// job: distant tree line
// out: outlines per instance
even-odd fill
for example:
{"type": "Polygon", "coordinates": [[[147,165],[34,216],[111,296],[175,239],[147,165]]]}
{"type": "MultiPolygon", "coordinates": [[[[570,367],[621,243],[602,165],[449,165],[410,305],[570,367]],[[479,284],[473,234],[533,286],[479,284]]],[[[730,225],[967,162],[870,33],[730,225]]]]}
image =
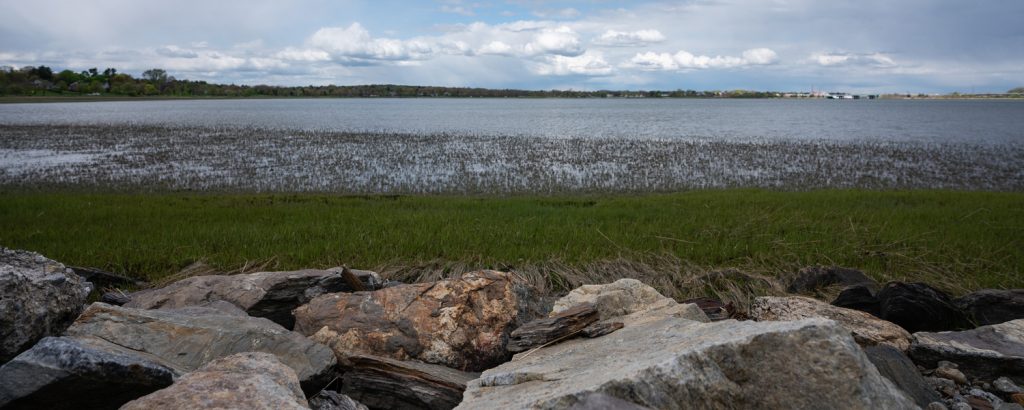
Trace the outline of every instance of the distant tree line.
{"type": "Polygon", "coordinates": [[[56,73],[49,67],[41,65],[37,67],[27,66],[19,69],[7,66],[0,68],[0,95],[44,96],[49,95],[90,95],[207,97],[426,97],[546,97],[579,98],[609,97],[628,98],[662,97],[675,98],[768,98],[779,97],[780,93],[738,90],[724,91],[704,91],[686,90],[664,91],[625,91],[603,90],[597,91],[496,89],[399,85],[309,86],[286,87],[282,86],[258,85],[211,84],[204,81],[180,80],[168,75],[165,70],[156,68],[144,71],[139,79],[110,67],[100,72],[96,67],[81,71],[64,70],[56,73]]]}

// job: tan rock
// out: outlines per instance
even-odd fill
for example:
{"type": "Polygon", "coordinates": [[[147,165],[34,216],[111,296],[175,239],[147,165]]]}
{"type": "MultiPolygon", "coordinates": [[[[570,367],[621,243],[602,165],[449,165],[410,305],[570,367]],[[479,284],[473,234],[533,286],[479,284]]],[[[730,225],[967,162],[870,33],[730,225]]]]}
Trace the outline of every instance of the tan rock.
{"type": "Polygon", "coordinates": [[[600,320],[604,320],[627,315],[645,310],[675,305],[677,304],[673,299],[663,296],[655,289],[635,279],[624,278],[608,284],[590,285],[584,285],[573,290],[555,302],[551,314],[553,316],[563,311],[584,303],[590,303],[596,306],[600,315],[600,320]]]}
{"type": "Polygon", "coordinates": [[[279,361],[276,356],[266,353],[249,352],[232,355],[213,361],[191,373],[185,375],[169,387],[127,403],[121,409],[126,410],[179,409],[184,410],[207,409],[265,409],[269,410],[286,409],[308,409],[309,405],[304,396],[295,373],[292,369],[279,361]]]}
{"type": "MultiPolygon", "coordinates": [[[[267,318],[289,329],[293,326],[292,310],[319,294],[353,290],[342,275],[342,267],[328,270],[309,269],[296,271],[274,272],[260,272],[249,274],[195,276],[178,281],[162,288],[145,290],[131,294],[131,301],[125,304],[126,307],[145,309],[171,309],[206,305],[212,302],[228,302],[238,307],[251,316],[267,318]]],[[[379,287],[381,281],[377,274],[370,271],[351,270],[366,288],[373,289],[379,287]]]]}
{"type": "Polygon", "coordinates": [[[749,313],[750,317],[759,321],[789,321],[820,317],[834,320],[841,326],[851,332],[857,343],[863,346],[871,346],[881,344],[887,344],[906,352],[911,343],[911,335],[899,326],[873,316],[867,313],[835,306],[811,298],[799,296],[790,297],[758,297],[751,306],[749,313]]]}
{"type": "Polygon", "coordinates": [[[524,285],[507,273],[492,271],[467,273],[460,278],[435,282],[391,287],[372,292],[340,293],[321,295],[295,310],[296,323],[295,330],[331,347],[340,358],[358,353],[402,360],[414,359],[468,371],[479,371],[501,363],[509,357],[505,345],[511,331],[531,318],[530,296],[524,285]]]}

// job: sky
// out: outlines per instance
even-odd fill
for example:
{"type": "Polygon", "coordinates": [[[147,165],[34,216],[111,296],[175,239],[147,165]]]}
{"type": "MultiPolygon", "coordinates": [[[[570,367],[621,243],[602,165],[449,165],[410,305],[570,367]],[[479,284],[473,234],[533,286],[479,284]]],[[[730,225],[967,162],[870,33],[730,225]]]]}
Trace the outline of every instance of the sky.
{"type": "Polygon", "coordinates": [[[162,68],[177,78],[239,84],[302,85],[397,84],[528,89],[705,90],[835,91],[881,93],[1001,92],[1024,85],[1024,0],[684,0],[680,1],[546,0],[274,0],[93,0],[0,0],[0,66],[46,65],[60,69],[113,68],[136,75],[149,68],[162,68]]]}

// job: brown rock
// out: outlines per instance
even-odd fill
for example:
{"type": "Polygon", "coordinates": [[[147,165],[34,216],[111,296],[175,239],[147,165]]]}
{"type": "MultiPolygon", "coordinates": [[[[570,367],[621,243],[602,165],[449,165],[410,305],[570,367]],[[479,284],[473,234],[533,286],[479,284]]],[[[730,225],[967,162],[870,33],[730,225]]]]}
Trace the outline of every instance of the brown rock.
{"type": "Polygon", "coordinates": [[[476,371],[492,367],[508,359],[506,343],[512,330],[531,318],[529,297],[524,285],[507,273],[492,271],[467,273],[460,278],[435,282],[391,287],[372,292],[340,293],[321,295],[295,310],[296,323],[295,330],[331,347],[340,358],[353,354],[369,354],[401,360],[417,359],[429,363],[439,364],[461,370],[476,371]]]}
{"type": "Polygon", "coordinates": [[[960,385],[967,385],[968,381],[965,375],[960,371],[954,368],[946,367],[940,367],[934,370],[934,376],[954,381],[960,385]]]}
{"type": "Polygon", "coordinates": [[[450,409],[458,405],[468,382],[480,374],[460,371],[441,366],[412,361],[400,361],[376,356],[356,354],[347,357],[346,370],[342,383],[342,392],[371,408],[402,409],[450,409]]]}
{"type": "Polygon", "coordinates": [[[519,352],[551,342],[577,335],[584,329],[598,320],[598,312],[595,306],[589,303],[585,303],[560,312],[549,318],[538,319],[525,324],[511,333],[507,348],[511,352],[519,352]]]}
{"type": "Polygon", "coordinates": [[[904,352],[909,348],[911,338],[910,334],[895,324],[882,320],[867,313],[830,305],[812,298],[797,296],[791,297],[758,297],[751,306],[749,314],[753,319],[760,321],[789,321],[819,317],[831,319],[851,332],[858,344],[865,346],[871,346],[879,344],[888,344],[904,352]]]}
{"type": "Polygon", "coordinates": [[[1016,393],[1018,394],[1013,394],[1010,396],[1012,401],[1023,406],[1024,406],[1024,393],[1016,393]]]}
{"type": "Polygon", "coordinates": [[[295,373],[291,368],[283,364],[273,354],[249,352],[237,354],[212,361],[201,368],[184,376],[169,387],[127,403],[121,409],[126,410],[177,409],[265,409],[269,410],[286,409],[308,409],[309,405],[304,396],[295,373]]]}

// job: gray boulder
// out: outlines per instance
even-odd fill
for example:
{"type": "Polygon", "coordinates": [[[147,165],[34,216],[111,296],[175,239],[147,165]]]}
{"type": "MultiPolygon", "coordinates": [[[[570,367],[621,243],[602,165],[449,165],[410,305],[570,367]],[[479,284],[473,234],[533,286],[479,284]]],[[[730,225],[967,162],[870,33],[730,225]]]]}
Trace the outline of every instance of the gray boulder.
{"type": "Polygon", "coordinates": [[[1018,319],[1024,319],[1024,289],[1000,290],[990,289],[973,292],[955,300],[956,305],[961,309],[978,325],[985,325],[996,324],[1018,319]]]}
{"type": "Polygon", "coordinates": [[[881,374],[910,396],[920,407],[927,407],[930,403],[940,401],[941,397],[936,392],[924,379],[912,361],[899,349],[886,345],[879,345],[865,348],[865,353],[881,374]]]}
{"type": "Polygon", "coordinates": [[[844,288],[857,285],[864,286],[869,289],[874,290],[878,288],[878,283],[859,270],[834,266],[815,266],[801,269],[787,287],[787,291],[791,293],[802,293],[806,294],[813,293],[830,286],[838,286],[844,288]]]}
{"type": "Polygon", "coordinates": [[[293,369],[283,364],[275,355],[264,353],[246,352],[217,359],[192,372],[185,375],[171,386],[125,404],[121,410],[180,409],[264,409],[268,410],[305,409],[309,408],[293,369]]]}
{"type": "Polygon", "coordinates": [[[170,385],[182,371],[161,360],[99,339],[87,338],[47,337],[0,368],[0,409],[57,409],[116,408],[129,401],[170,385]]]}
{"type": "Polygon", "coordinates": [[[58,335],[79,315],[91,289],[91,285],[62,264],[32,252],[0,248],[0,364],[7,362],[45,336],[58,335]]]}
{"type": "MultiPolygon", "coordinates": [[[[267,318],[289,329],[293,329],[294,321],[291,311],[321,293],[350,292],[356,290],[344,279],[342,267],[328,270],[306,270],[283,272],[264,272],[236,275],[218,275],[196,276],[184,279],[162,288],[146,290],[131,294],[131,300],[123,306],[142,309],[170,309],[201,305],[216,301],[225,301],[237,306],[252,316],[267,318]]],[[[380,289],[381,281],[378,275],[372,271],[348,270],[354,274],[365,290],[380,289]]]]}
{"type": "Polygon", "coordinates": [[[92,337],[98,338],[129,349],[157,357],[177,368],[189,371],[196,369],[215,359],[242,352],[262,352],[274,354],[285,364],[292,368],[307,391],[316,392],[326,385],[333,376],[336,359],[331,350],[266,319],[224,313],[214,309],[195,307],[179,310],[144,310],[113,306],[97,302],[90,305],[65,333],[74,338],[92,337]]]}
{"type": "Polygon", "coordinates": [[[938,367],[938,361],[949,361],[958,364],[958,369],[969,378],[990,382],[1004,376],[1019,384],[1024,383],[1024,318],[1008,322],[980,327],[968,331],[930,332],[922,332],[914,333],[909,355],[917,363],[929,368],[938,367]]]}
{"type": "Polygon", "coordinates": [[[711,323],[701,323],[670,316],[660,318],[649,316],[644,320],[623,319],[626,327],[607,336],[593,339],[576,339],[515,356],[512,361],[485,372],[470,384],[458,409],[560,409],[574,407],[594,393],[601,394],[641,406],[660,409],[793,408],[865,409],[870,408],[915,408],[915,403],[877,371],[846,330],[829,320],[814,319],[786,322],[740,322],[729,320],[711,323]]]}

